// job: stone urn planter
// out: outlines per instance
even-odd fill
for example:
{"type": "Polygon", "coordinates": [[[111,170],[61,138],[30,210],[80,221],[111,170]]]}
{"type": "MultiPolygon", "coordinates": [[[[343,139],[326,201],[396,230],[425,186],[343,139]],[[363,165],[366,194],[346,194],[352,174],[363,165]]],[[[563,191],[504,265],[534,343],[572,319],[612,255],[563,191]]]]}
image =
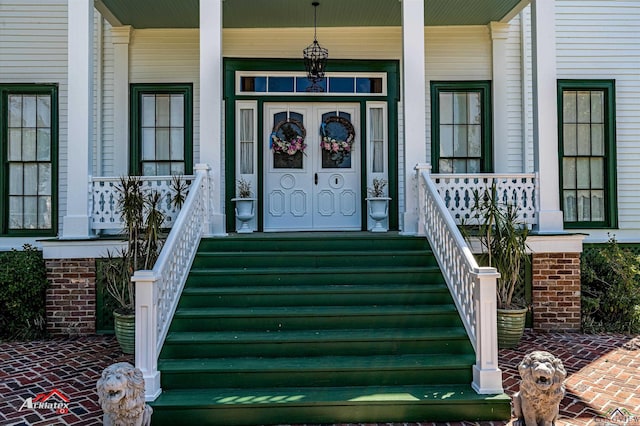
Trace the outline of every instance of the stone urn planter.
{"type": "Polygon", "coordinates": [[[375,222],[371,232],[387,232],[387,227],[382,224],[388,216],[388,205],[391,198],[387,197],[370,197],[366,198],[368,205],[368,211],[369,215],[375,222]]]}
{"type": "Polygon", "coordinates": [[[249,227],[248,223],[254,218],[255,214],[255,210],[254,206],[255,198],[234,198],[231,200],[235,202],[235,208],[236,218],[241,222],[241,226],[237,230],[238,233],[250,233],[254,231],[249,227]]]}

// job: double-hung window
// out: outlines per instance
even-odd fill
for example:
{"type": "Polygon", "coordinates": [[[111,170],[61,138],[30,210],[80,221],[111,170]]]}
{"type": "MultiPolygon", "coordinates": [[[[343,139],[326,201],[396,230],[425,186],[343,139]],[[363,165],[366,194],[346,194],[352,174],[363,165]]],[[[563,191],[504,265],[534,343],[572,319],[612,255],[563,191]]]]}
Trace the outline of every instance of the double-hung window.
{"type": "Polygon", "coordinates": [[[471,173],[490,172],[492,168],[491,147],[491,102],[490,98],[491,88],[489,81],[463,81],[459,82],[431,82],[432,152],[432,166],[435,173],[471,173]]]}
{"type": "Polygon", "coordinates": [[[57,87],[53,85],[16,85],[0,84],[0,235],[54,235],[57,227],[57,195],[56,191],[58,126],[57,121],[57,87]]]}
{"type": "Polygon", "coordinates": [[[177,174],[192,174],[193,153],[192,140],[193,131],[192,96],[192,84],[132,84],[131,89],[131,173],[152,176],[161,176],[177,174]]]}
{"type": "Polygon", "coordinates": [[[561,185],[561,195],[565,226],[569,228],[605,228],[617,226],[616,194],[615,139],[615,123],[614,80],[560,80],[558,84],[559,142],[561,185]]]}

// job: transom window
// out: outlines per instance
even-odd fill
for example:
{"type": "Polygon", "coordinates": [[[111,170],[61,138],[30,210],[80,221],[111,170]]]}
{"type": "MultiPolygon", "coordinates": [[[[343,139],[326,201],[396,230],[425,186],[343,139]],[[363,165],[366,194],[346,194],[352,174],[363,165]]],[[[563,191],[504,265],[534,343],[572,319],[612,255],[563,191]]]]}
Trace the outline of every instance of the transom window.
{"type": "Polygon", "coordinates": [[[8,166],[0,175],[0,194],[1,204],[9,207],[0,209],[0,234],[29,233],[45,235],[52,234],[56,227],[56,195],[55,190],[57,135],[57,88],[53,86],[20,86],[0,85],[0,163],[8,166]]]}
{"type": "Polygon", "coordinates": [[[190,174],[192,167],[192,85],[152,85],[140,84],[132,86],[131,94],[132,100],[132,131],[131,138],[132,160],[131,165],[132,173],[146,175],[159,175],[190,174]]]}
{"type": "Polygon", "coordinates": [[[615,221],[615,142],[613,90],[614,86],[613,81],[576,81],[560,80],[559,85],[559,108],[561,131],[559,136],[560,142],[563,210],[565,223],[568,227],[610,227],[615,221]]]}
{"type": "Polygon", "coordinates": [[[490,82],[432,82],[431,88],[432,124],[432,165],[436,173],[475,173],[491,171],[491,150],[490,143],[491,137],[490,82]]]}
{"type": "MultiPolygon", "coordinates": [[[[257,74],[251,73],[237,74],[237,93],[242,95],[249,94],[288,94],[309,95],[309,91],[313,84],[305,75],[298,75],[278,73],[271,74],[261,73],[257,74]]],[[[316,83],[316,87],[320,87],[325,95],[384,95],[386,91],[386,74],[336,74],[327,76],[316,83]]]]}

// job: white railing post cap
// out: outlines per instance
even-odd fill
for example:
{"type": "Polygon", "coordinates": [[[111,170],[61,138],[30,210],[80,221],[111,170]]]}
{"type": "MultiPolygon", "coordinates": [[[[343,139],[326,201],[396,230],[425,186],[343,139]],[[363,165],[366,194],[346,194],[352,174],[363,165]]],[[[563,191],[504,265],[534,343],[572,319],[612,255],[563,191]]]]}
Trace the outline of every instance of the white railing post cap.
{"type": "Polygon", "coordinates": [[[133,281],[137,282],[156,281],[156,275],[153,270],[136,270],[132,278],[133,281]]]}
{"type": "Polygon", "coordinates": [[[423,171],[425,170],[430,171],[432,166],[428,163],[417,163],[414,168],[414,170],[419,171],[423,171]]]}

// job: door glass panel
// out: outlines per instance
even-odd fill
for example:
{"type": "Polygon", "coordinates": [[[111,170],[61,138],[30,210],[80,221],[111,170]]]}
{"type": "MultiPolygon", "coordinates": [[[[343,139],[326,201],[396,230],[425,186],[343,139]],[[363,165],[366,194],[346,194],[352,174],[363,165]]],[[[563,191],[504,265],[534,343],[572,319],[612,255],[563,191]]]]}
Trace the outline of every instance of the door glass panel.
{"type": "Polygon", "coordinates": [[[326,113],[322,115],[322,121],[320,133],[322,137],[321,145],[322,153],[322,169],[337,168],[346,169],[351,168],[351,156],[355,135],[355,131],[351,121],[351,115],[344,112],[339,112],[339,116],[334,113],[326,113]]]}
{"type": "Polygon", "coordinates": [[[303,118],[302,114],[290,112],[280,112],[273,115],[274,126],[270,138],[270,148],[273,152],[273,164],[275,169],[304,169],[304,151],[306,148],[306,130],[303,124],[303,118]]]}
{"type": "Polygon", "coordinates": [[[384,136],[383,131],[384,127],[383,118],[383,108],[371,108],[371,136],[373,153],[372,154],[372,173],[380,173],[384,172],[384,136]]]}

